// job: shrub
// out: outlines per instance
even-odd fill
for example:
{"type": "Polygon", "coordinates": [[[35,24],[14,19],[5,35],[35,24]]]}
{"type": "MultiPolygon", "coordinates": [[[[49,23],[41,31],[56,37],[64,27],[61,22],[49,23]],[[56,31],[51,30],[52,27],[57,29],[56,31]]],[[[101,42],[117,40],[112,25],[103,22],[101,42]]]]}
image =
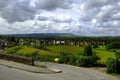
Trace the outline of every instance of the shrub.
{"type": "Polygon", "coordinates": [[[92,56],[93,54],[92,48],[91,45],[87,45],[89,46],[85,46],[84,51],[84,56],[92,56]]]}
{"type": "Polygon", "coordinates": [[[76,64],[78,66],[88,66],[87,62],[88,63],[89,63],[88,56],[81,56],[77,59],[76,64]]]}
{"type": "Polygon", "coordinates": [[[67,58],[68,60],[68,54],[63,51],[63,52],[60,53],[60,55],[58,63],[67,63],[68,62],[67,58]]]}
{"type": "Polygon", "coordinates": [[[76,64],[78,66],[89,67],[93,66],[97,66],[97,63],[99,59],[99,57],[95,55],[91,56],[81,56],[77,59],[76,64]]]}
{"type": "Polygon", "coordinates": [[[19,46],[16,46],[11,48],[10,48],[6,50],[6,53],[13,54],[17,54],[15,53],[23,47],[19,46]]]}
{"type": "Polygon", "coordinates": [[[100,58],[94,54],[93,53],[91,45],[89,45],[84,48],[84,53],[80,54],[78,54],[78,57],[76,61],[76,65],[79,66],[89,67],[92,66],[97,66],[98,65],[98,61],[100,58]]]}
{"type": "Polygon", "coordinates": [[[6,51],[7,53],[11,54],[15,54],[16,52],[16,50],[10,49],[6,51]]]}
{"type": "Polygon", "coordinates": [[[78,60],[78,57],[74,55],[69,55],[67,59],[67,63],[72,65],[76,65],[76,61],[78,60]]]}
{"type": "Polygon", "coordinates": [[[116,59],[109,58],[107,61],[107,71],[105,72],[110,73],[120,73],[120,53],[118,52],[116,52],[116,59]]]}
{"type": "Polygon", "coordinates": [[[93,45],[93,48],[98,48],[99,46],[100,45],[97,44],[93,45]]]}
{"type": "Polygon", "coordinates": [[[44,50],[48,51],[52,51],[50,50],[44,46],[42,45],[40,46],[32,46],[35,48],[44,50]]]}
{"type": "Polygon", "coordinates": [[[54,59],[59,56],[47,55],[40,55],[39,53],[38,60],[38,61],[49,62],[54,62],[54,59]]]}
{"type": "Polygon", "coordinates": [[[116,52],[116,54],[115,54],[117,59],[120,59],[120,52],[116,52]]]}
{"type": "Polygon", "coordinates": [[[107,71],[105,72],[110,73],[120,73],[120,61],[118,59],[114,59],[110,58],[107,60],[107,71]]]}
{"type": "Polygon", "coordinates": [[[100,60],[100,56],[99,58],[98,56],[94,54],[94,55],[91,56],[91,62],[92,66],[97,66],[98,64],[98,60],[100,60]]]}
{"type": "Polygon", "coordinates": [[[109,44],[105,47],[109,50],[112,49],[120,49],[120,42],[114,42],[109,44]]]}

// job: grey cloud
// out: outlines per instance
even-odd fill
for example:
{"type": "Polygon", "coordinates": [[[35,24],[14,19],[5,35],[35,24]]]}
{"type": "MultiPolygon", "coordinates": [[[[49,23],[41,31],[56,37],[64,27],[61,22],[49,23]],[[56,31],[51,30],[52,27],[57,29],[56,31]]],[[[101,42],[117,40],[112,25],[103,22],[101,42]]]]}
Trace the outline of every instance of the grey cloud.
{"type": "Polygon", "coordinates": [[[72,22],[72,18],[68,17],[70,18],[63,17],[62,19],[58,18],[55,18],[51,19],[55,22],[60,23],[71,23],[72,22]]]}
{"type": "Polygon", "coordinates": [[[4,8],[9,2],[11,0],[0,0],[0,9],[4,8]]]}
{"type": "Polygon", "coordinates": [[[116,20],[120,20],[120,12],[117,13],[113,15],[112,16],[113,19],[116,20]]]}
{"type": "Polygon", "coordinates": [[[65,8],[63,9],[69,8],[71,3],[72,3],[73,0],[40,0],[42,1],[38,0],[35,2],[37,8],[40,9],[52,10],[58,8],[65,8]]]}
{"type": "Polygon", "coordinates": [[[108,22],[112,21],[110,22],[112,23],[117,20],[120,20],[119,16],[118,18],[120,10],[120,9],[119,5],[120,7],[119,2],[119,0],[86,0],[88,1],[84,0],[85,1],[81,0],[80,1],[82,2],[80,4],[85,6],[82,6],[83,14],[84,12],[86,16],[81,16],[80,21],[84,21],[89,22],[93,20],[94,19],[97,21],[94,23],[89,23],[92,24],[100,24],[97,26],[101,27],[105,27],[105,26],[109,28],[109,26],[115,26],[117,25],[113,25],[108,22]]]}
{"type": "Polygon", "coordinates": [[[1,12],[1,17],[2,17],[7,20],[7,21],[11,23],[12,22],[20,21],[21,22],[26,20],[33,19],[34,18],[35,10],[30,6],[29,5],[30,1],[29,3],[29,0],[25,0],[21,1],[20,0],[16,0],[14,1],[10,1],[8,5],[7,3],[7,6],[2,9],[1,12]]]}
{"type": "Polygon", "coordinates": [[[84,7],[84,9],[90,9],[97,8],[102,6],[111,4],[116,5],[117,2],[118,4],[119,0],[79,0],[80,4],[82,4],[84,7]]]}
{"type": "Polygon", "coordinates": [[[55,11],[51,12],[44,12],[36,16],[36,19],[42,21],[48,21],[46,20],[52,21],[56,23],[71,23],[73,21],[71,17],[68,15],[62,14],[58,13],[60,14],[53,12],[55,11]]]}
{"type": "Polygon", "coordinates": [[[48,18],[43,16],[39,16],[38,15],[37,20],[44,21],[48,20],[48,18]]]}
{"type": "Polygon", "coordinates": [[[55,19],[52,21],[59,23],[71,23],[72,21],[72,19],[61,20],[55,19]]]}
{"type": "Polygon", "coordinates": [[[35,17],[35,13],[36,15],[38,11],[39,12],[42,10],[51,10],[59,8],[64,8],[62,9],[69,8],[71,3],[72,3],[72,0],[0,0],[0,10],[1,10],[0,12],[0,16],[7,20],[7,21],[11,23],[14,22],[19,21],[17,22],[22,22],[26,20],[31,20],[29,19],[33,20],[35,17]]]}

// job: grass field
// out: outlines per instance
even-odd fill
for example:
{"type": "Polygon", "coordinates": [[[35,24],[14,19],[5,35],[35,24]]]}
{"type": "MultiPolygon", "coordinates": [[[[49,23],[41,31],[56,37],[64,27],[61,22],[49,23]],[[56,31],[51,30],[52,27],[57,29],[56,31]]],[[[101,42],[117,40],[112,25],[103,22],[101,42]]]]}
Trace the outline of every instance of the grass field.
{"type": "Polygon", "coordinates": [[[16,54],[24,54],[22,55],[27,54],[31,54],[35,52],[35,51],[39,51],[39,54],[44,55],[57,55],[59,54],[48,51],[34,48],[31,46],[17,46],[15,47],[9,48],[6,50],[4,51],[7,53],[11,53],[12,52],[16,54]],[[16,50],[16,48],[17,48],[19,47],[21,48],[16,50]]]}
{"type": "Polygon", "coordinates": [[[100,46],[99,48],[95,49],[94,50],[99,57],[101,58],[100,62],[102,63],[106,63],[107,59],[110,58],[115,58],[115,52],[107,51],[105,47],[106,46],[100,46]]]}
{"type": "Polygon", "coordinates": [[[83,52],[83,48],[81,47],[74,46],[64,45],[57,45],[55,46],[47,46],[47,48],[53,52],[58,53],[62,52],[63,51],[67,53],[73,54],[76,53],[83,52]]]}
{"type": "MultiPolygon", "coordinates": [[[[60,52],[64,51],[65,52],[69,54],[74,54],[78,53],[83,52],[84,47],[83,49],[83,47],[72,46],[64,45],[60,46],[62,45],[58,45],[54,46],[46,46],[46,48],[50,50],[50,51],[39,49],[34,48],[31,46],[18,46],[11,48],[10,48],[4,51],[8,53],[13,52],[14,53],[26,55],[27,54],[31,54],[36,51],[38,50],[39,52],[39,54],[44,55],[58,56],[60,52]]],[[[100,46],[100,47],[92,50],[101,58],[100,62],[104,64],[105,64],[108,58],[110,57],[111,58],[115,58],[115,53],[110,51],[107,51],[105,47],[104,46],[100,46]]]]}

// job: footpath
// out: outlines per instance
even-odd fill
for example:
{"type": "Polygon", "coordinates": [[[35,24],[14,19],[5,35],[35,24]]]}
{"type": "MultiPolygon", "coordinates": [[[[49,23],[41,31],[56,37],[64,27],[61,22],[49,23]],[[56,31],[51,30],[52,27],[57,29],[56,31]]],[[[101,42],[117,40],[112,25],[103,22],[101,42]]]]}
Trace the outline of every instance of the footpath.
{"type": "Polygon", "coordinates": [[[63,72],[60,70],[49,68],[42,68],[37,66],[33,66],[24,64],[11,61],[0,59],[0,65],[5,66],[11,68],[17,69],[30,72],[36,73],[47,74],[51,74],[63,72]]]}

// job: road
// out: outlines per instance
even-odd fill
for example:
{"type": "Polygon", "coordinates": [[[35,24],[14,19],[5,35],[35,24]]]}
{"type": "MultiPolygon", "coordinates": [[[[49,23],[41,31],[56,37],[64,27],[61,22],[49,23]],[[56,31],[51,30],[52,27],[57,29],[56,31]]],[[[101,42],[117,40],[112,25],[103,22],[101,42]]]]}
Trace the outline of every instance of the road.
{"type": "Polygon", "coordinates": [[[28,72],[24,71],[11,68],[10,68],[0,65],[0,80],[118,80],[109,75],[103,74],[99,72],[94,71],[79,67],[72,66],[63,64],[46,63],[45,64],[45,65],[46,65],[50,68],[59,69],[63,71],[62,73],[50,74],[40,74],[28,72]]]}

